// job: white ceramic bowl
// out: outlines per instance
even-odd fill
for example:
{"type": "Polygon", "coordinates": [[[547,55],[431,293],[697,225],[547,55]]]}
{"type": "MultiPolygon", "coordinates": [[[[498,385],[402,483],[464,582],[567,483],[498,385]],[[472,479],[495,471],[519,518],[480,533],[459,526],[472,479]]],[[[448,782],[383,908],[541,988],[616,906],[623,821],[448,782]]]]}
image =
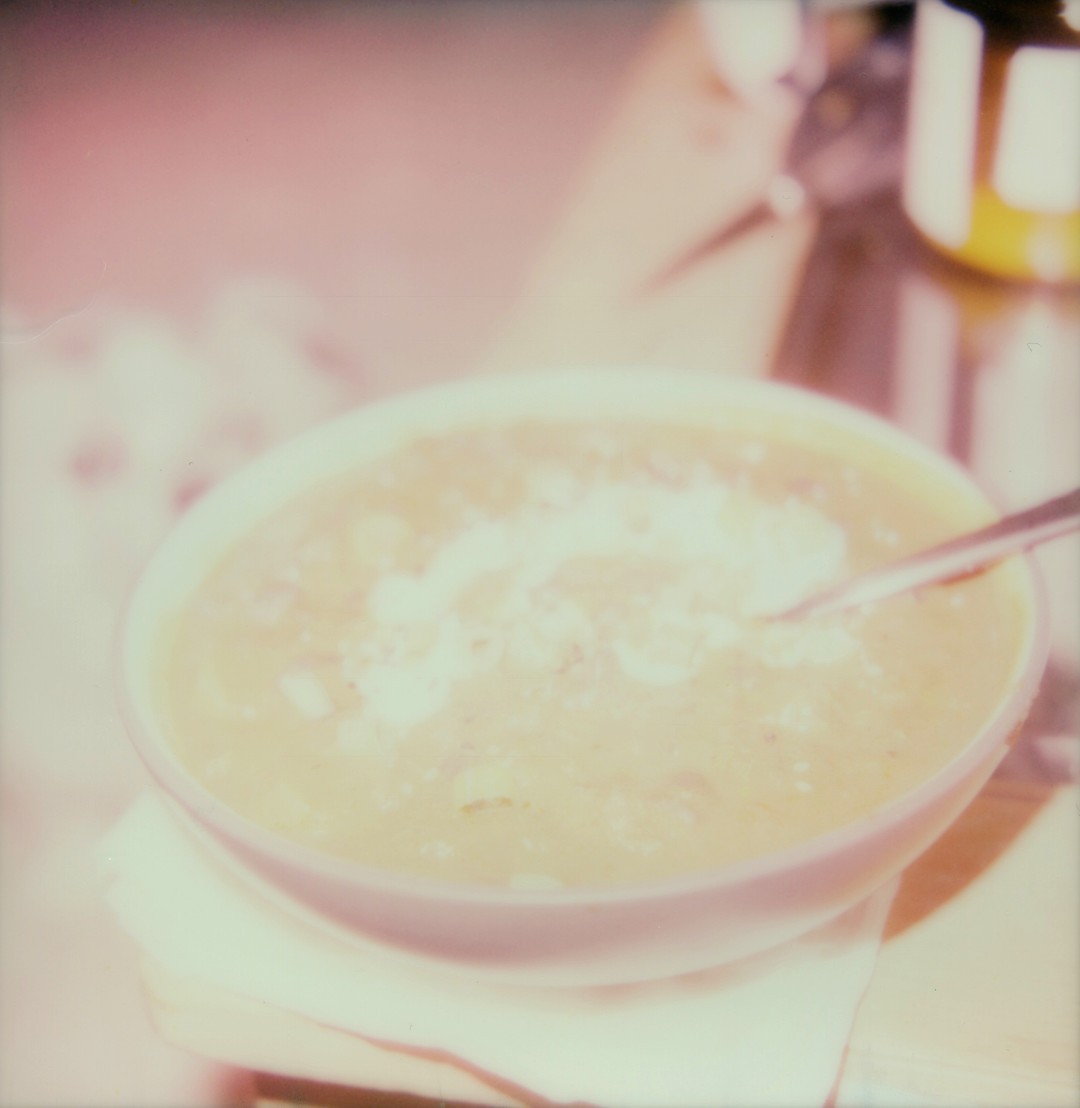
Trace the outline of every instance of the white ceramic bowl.
{"type": "Polygon", "coordinates": [[[831,833],[766,856],[686,876],[637,884],[536,892],[453,884],[377,870],[305,848],[248,821],[214,797],[181,765],[164,740],[154,698],[164,628],[214,564],[252,525],[313,484],[424,433],[518,417],[564,419],[628,416],[668,418],[718,429],[748,411],[796,421],[807,433],[849,438],[899,474],[922,475],[955,493],[959,514],[986,515],[994,508],[965,472],[877,418],[804,391],[769,383],[630,369],[561,371],[531,376],[484,377],[407,395],[356,410],[273,450],[212,491],[184,516],[137,583],[122,623],[117,671],[123,714],[135,747],[182,817],[241,873],[274,897],[359,942],[447,967],[508,981],[555,985],[626,982],[676,974],[726,962],[786,941],[841,913],[898,873],[943,832],[982,787],[1025,717],[1044,667],[1048,645],[1046,603],[1030,560],[1016,559],[1010,567],[1028,607],[1029,623],[1020,659],[988,723],[944,769],[887,807],[831,833]]]}

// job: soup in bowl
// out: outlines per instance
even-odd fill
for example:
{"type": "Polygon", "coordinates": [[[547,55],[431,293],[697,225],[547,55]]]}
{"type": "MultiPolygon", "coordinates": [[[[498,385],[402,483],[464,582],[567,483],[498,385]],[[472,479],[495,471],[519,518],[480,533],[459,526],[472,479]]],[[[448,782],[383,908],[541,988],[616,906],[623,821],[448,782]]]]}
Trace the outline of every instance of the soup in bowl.
{"type": "Polygon", "coordinates": [[[494,979],[562,985],[640,980],[701,969],[772,947],[836,916],[898,873],[952,822],[992,772],[1026,713],[1046,659],[1046,610],[1029,561],[1015,558],[980,574],[843,613],[795,621],[769,617],[837,581],[989,521],[995,509],[963,470],[864,412],[784,385],[652,371],[581,370],[460,382],[363,407],[274,450],[211,492],[182,519],[136,585],[122,628],[118,676],[126,721],[137,749],[187,825],[262,890],[355,940],[494,979]]]}

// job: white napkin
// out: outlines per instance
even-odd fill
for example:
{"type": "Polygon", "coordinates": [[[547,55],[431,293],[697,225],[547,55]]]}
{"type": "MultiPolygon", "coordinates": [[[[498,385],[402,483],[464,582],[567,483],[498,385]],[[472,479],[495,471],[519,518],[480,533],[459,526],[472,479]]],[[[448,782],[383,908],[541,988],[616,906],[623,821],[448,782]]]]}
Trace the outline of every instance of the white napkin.
{"type": "Polygon", "coordinates": [[[601,989],[552,989],[497,986],[385,959],[325,933],[259,896],[227,871],[178,824],[155,794],[141,797],[100,845],[100,858],[112,881],[108,898],[122,925],[149,955],[175,974],[210,983],[369,1039],[447,1053],[553,1101],[584,1101],[613,1108],[710,1108],[824,1104],[834,1083],[856,1008],[870,978],[895,882],[833,923],[777,951],[724,968],[657,983],[601,989]]]}

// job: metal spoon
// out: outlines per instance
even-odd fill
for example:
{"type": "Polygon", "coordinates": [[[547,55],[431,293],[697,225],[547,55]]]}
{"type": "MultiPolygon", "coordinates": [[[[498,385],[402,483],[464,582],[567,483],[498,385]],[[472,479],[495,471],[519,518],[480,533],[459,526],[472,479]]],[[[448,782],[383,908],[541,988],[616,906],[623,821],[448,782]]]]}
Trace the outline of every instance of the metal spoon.
{"type": "Polygon", "coordinates": [[[1019,513],[1007,516],[992,524],[896,562],[860,575],[816,595],[769,618],[789,620],[840,611],[929,585],[966,575],[1004,557],[1063,535],[1080,527],[1080,492],[1079,488],[1019,513]]]}
{"type": "Polygon", "coordinates": [[[782,166],[760,197],[734,219],[713,230],[648,279],[637,291],[646,295],[658,292],[699,264],[750,232],[775,220],[784,220],[812,207],[820,213],[833,210],[894,186],[901,171],[904,119],[902,110],[908,74],[907,51],[904,44],[885,38],[873,44],[822,83],[809,71],[802,70],[778,83],[803,103],[802,110],[782,166]]]}

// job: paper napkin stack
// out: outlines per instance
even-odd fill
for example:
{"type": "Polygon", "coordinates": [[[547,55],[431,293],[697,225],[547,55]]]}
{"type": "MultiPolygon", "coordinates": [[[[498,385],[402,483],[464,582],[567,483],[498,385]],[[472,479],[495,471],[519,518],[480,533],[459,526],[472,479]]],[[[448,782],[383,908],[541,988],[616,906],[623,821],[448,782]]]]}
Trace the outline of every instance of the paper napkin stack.
{"type": "MultiPolygon", "coordinates": [[[[327,934],[261,898],[229,872],[176,823],[159,798],[148,794],[140,799],[101,844],[100,856],[110,880],[109,899],[122,925],[155,963],[181,979],[256,1000],[284,1013],[376,1042],[458,1060],[469,1071],[493,1075],[498,1083],[553,1102],[582,1101],[611,1108],[709,1108],[823,1104],[834,1086],[856,1008],[869,980],[895,883],[824,928],[772,952],[707,972],[649,984],[591,989],[543,989],[494,985],[385,958],[327,934]]],[[[395,1084],[409,1081],[394,1054],[395,1084]]],[[[417,1056],[417,1071],[431,1063],[417,1056]]]]}

